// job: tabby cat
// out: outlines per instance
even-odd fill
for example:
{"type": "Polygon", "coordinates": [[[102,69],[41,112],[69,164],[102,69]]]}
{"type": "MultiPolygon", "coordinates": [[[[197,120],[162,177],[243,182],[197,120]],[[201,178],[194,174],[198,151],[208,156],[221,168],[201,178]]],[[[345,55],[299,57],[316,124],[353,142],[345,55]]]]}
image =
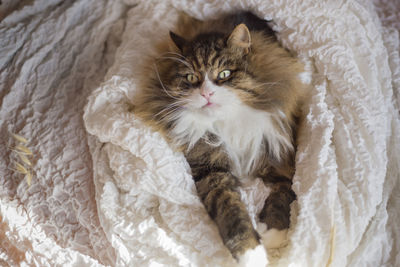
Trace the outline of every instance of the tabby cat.
{"type": "Polygon", "coordinates": [[[285,49],[280,46],[274,34],[265,21],[248,12],[224,15],[221,19],[203,22],[184,18],[180,21],[180,29],[176,29],[176,33],[171,32],[168,46],[159,46],[160,56],[150,64],[152,70],[147,70],[141,85],[141,91],[137,97],[134,112],[145,122],[162,133],[172,146],[184,152],[191,169],[198,193],[209,215],[216,223],[223,241],[235,259],[243,266],[265,266],[267,262],[265,250],[261,243],[262,238],[253,227],[245,206],[241,201],[238,188],[242,182],[253,177],[260,177],[272,189],[259,216],[260,222],[266,223],[269,236],[284,234],[290,223],[290,204],[296,197],[291,188],[294,171],[295,139],[296,122],[299,114],[299,104],[305,89],[298,76],[303,70],[303,65],[285,49]]]}

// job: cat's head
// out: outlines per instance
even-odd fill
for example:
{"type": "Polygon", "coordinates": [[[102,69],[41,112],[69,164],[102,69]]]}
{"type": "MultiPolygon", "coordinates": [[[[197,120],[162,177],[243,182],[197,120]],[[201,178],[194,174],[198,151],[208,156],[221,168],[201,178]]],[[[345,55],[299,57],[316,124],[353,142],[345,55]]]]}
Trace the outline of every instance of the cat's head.
{"type": "Polygon", "coordinates": [[[165,130],[184,131],[198,126],[198,122],[209,127],[216,121],[232,120],[245,110],[251,109],[264,112],[289,121],[296,106],[298,73],[303,69],[287,50],[283,49],[275,39],[261,31],[250,31],[245,24],[240,24],[233,29],[220,32],[207,29],[195,35],[184,35],[180,36],[171,32],[171,47],[163,52],[157,58],[154,65],[155,69],[154,75],[143,74],[151,81],[143,84],[145,89],[139,98],[137,111],[145,114],[141,116],[165,130]]]}
{"type": "Polygon", "coordinates": [[[253,120],[245,114],[259,114],[271,117],[276,125],[286,131],[292,123],[301,89],[299,83],[298,74],[303,70],[303,66],[286,50],[279,45],[275,38],[261,30],[249,30],[245,24],[240,24],[230,30],[221,26],[215,31],[206,28],[192,33],[184,33],[180,36],[174,33],[170,33],[171,40],[170,44],[162,42],[155,60],[151,58],[147,68],[143,68],[142,91],[136,96],[134,112],[148,123],[174,140],[178,144],[188,141],[193,144],[207,132],[211,132],[225,123],[236,124],[237,118],[253,120]]]}
{"type": "Polygon", "coordinates": [[[258,89],[265,83],[254,78],[253,73],[248,72],[248,56],[252,49],[251,35],[248,29],[244,24],[240,24],[228,35],[216,32],[199,34],[190,41],[170,31],[170,35],[176,47],[176,52],[165,53],[158,61],[169,61],[168,67],[158,73],[158,78],[164,94],[170,99],[171,104],[183,110],[201,115],[212,117],[217,117],[245,103],[255,103],[259,97],[258,89]]]}

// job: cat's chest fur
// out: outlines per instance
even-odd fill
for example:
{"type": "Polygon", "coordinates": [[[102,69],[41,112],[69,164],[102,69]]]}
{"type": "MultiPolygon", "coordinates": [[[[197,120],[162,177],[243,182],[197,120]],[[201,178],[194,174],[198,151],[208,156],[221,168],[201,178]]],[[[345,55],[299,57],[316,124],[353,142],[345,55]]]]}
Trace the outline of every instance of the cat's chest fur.
{"type": "Polygon", "coordinates": [[[271,153],[275,158],[279,159],[282,149],[292,149],[292,145],[289,137],[282,134],[278,129],[279,126],[274,121],[272,116],[276,116],[264,111],[257,110],[243,104],[220,109],[211,116],[198,113],[187,112],[182,113],[172,132],[178,142],[189,144],[189,149],[196,149],[195,145],[202,137],[211,146],[217,146],[224,150],[231,161],[231,172],[238,177],[244,178],[249,176],[255,172],[261,156],[265,153],[271,153]],[[208,139],[209,133],[217,138],[208,139]]]}

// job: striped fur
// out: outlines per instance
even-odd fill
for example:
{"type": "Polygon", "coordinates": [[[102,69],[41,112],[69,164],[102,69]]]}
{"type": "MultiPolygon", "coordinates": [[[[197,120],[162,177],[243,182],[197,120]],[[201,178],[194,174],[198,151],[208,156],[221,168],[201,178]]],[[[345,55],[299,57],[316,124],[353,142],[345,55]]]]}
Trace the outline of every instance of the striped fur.
{"type": "Polygon", "coordinates": [[[247,12],[225,16],[218,20],[202,22],[183,17],[176,32],[170,34],[172,41],[159,46],[159,57],[149,64],[149,68],[144,68],[142,89],[135,102],[134,112],[153,128],[161,132],[174,147],[184,152],[191,167],[198,192],[211,218],[217,223],[223,241],[236,259],[248,251],[257,247],[260,243],[260,237],[254,229],[237,189],[242,180],[257,176],[262,177],[265,183],[273,188],[260,215],[260,221],[267,223],[268,228],[285,229],[289,227],[290,203],[296,198],[291,188],[291,181],[294,171],[294,164],[296,119],[299,115],[299,105],[304,89],[298,77],[304,68],[289,52],[281,47],[266,22],[247,12]]]}

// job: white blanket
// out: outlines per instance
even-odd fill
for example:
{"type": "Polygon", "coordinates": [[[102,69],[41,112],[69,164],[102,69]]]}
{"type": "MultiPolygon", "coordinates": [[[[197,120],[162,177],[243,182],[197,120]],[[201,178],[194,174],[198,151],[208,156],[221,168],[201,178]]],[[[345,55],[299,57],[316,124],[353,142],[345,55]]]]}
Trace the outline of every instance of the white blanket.
{"type": "MultiPolygon", "coordinates": [[[[250,4],[243,1],[206,2],[163,1],[163,3],[142,5],[130,13],[121,48],[118,52],[114,66],[108,74],[113,76],[90,96],[84,118],[88,131],[106,145],[97,144],[94,155],[95,177],[98,207],[103,226],[114,247],[121,252],[117,257],[118,264],[140,266],[158,263],[173,266],[233,266],[214,226],[207,216],[197,197],[187,164],[181,154],[173,153],[160,136],[143,126],[127,109],[137,90],[135,72],[157,38],[166,37],[169,29],[173,29],[177,10],[183,10],[200,19],[211,17],[228,10],[249,9],[263,17],[274,20],[283,45],[309,59],[314,67],[312,97],[307,104],[307,116],[304,129],[301,133],[296,162],[296,173],[293,187],[298,197],[294,206],[288,246],[278,251],[270,251],[271,261],[280,266],[326,266],[331,259],[333,266],[358,266],[383,264],[390,258],[392,237],[388,229],[388,198],[398,177],[398,155],[394,151],[400,151],[399,118],[393,104],[392,72],[389,65],[388,52],[397,50],[396,43],[386,43],[372,5],[349,2],[344,3],[300,1],[289,5],[278,2],[254,1],[250,4]]],[[[266,195],[263,186],[257,181],[241,192],[254,221],[263,203],[266,195]]]]}
{"type": "MultiPolygon", "coordinates": [[[[312,96],[306,104],[307,114],[298,149],[293,187],[298,197],[292,208],[292,222],[285,248],[268,251],[271,266],[400,266],[400,230],[397,225],[400,219],[400,145],[399,98],[400,78],[399,35],[392,25],[400,29],[395,7],[376,2],[381,21],[373,4],[359,1],[233,1],[142,1],[135,6],[135,1],[37,1],[7,15],[0,25],[1,101],[2,156],[0,186],[0,264],[54,266],[233,266],[233,260],[224,246],[213,223],[208,217],[197,196],[187,163],[181,154],[173,152],[162,138],[142,125],[126,108],[137,90],[135,74],[145,54],[150,52],[155,40],[166,37],[169,29],[173,29],[178,9],[200,19],[217,16],[220,12],[241,9],[251,10],[261,17],[274,20],[281,43],[307,60],[312,70],[312,96]],[[29,139],[33,165],[32,185],[28,187],[20,174],[12,171],[15,158],[10,148],[15,144],[8,132],[20,133],[29,139]],[[85,108],[84,121],[87,131],[95,137],[89,138],[91,161],[81,118],[86,96],[94,89],[85,108]],[[105,83],[97,85],[104,77],[105,83]]],[[[256,225],[257,215],[268,192],[258,179],[242,189],[242,196],[256,225]]]]}

